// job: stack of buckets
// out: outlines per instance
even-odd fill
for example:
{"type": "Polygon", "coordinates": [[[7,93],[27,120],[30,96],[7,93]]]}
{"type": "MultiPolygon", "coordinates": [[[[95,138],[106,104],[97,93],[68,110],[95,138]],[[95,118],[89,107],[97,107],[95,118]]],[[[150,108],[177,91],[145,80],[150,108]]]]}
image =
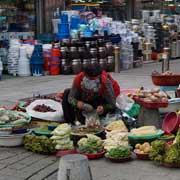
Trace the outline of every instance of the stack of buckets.
{"type": "Polygon", "coordinates": [[[21,48],[20,46],[20,57],[18,63],[18,75],[21,76],[29,76],[31,75],[30,71],[30,67],[29,60],[27,57],[27,55],[26,48],[22,46],[21,48]]]}
{"type": "Polygon", "coordinates": [[[64,13],[61,15],[61,22],[62,23],[58,24],[58,28],[57,39],[61,40],[62,39],[68,39],[70,37],[69,24],[68,19],[68,15],[64,13]]]}
{"type": "Polygon", "coordinates": [[[78,37],[78,32],[80,21],[80,17],[75,15],[72,15],[71,18],[71,23],[70,27],[71,31],[70,33],[72,38],[73,38],[77,39],[78,37]]]}
{"type": "Polygon", "coordinates": [[[49,71],[50,69],[50,75],[59,75],[60,73],[60,60],[61,54],[59,49],[55,48],[53,48],[51,52],[50,68],[49,71]]]}
{"type": "Polygon", "coordinates": [[[33,53],[31,57],[30,64],[31,62],[31,72],[33,76],[42,76],[43,74],[43,66],[44,62],[43,57],[43,52],[42,45],[40,44],[39,44],[35,45],[35,47],[33,53]]]}
{"type": "Polygon", "coordinates": [[[44,65],[44,73],[45,75],[49,75],[50,73],[50,68],[51,54],[51,50],[47,49],[43,51],[44,65]]]}

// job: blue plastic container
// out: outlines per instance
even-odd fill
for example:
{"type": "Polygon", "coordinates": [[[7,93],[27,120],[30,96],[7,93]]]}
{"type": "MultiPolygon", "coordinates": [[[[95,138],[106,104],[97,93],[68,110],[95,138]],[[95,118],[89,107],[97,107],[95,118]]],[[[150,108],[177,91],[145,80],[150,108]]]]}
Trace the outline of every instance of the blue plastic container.
{"type": "Polygon", "coordinates": [[[56,37],[57,40],[68,39],[70,36],[70,34],[60,33],[62,34],[57,34],[56,37]]]}
{"type": "Polygon", "coordinates": [[[68,23],[66,24],[59,24],[58,27],[58,33],[61,34],[62,33],[69,34],[69,24],[68,23]]]}
{"type": "Polygon", "coordinates": [[[68,14],[64,13],[62,14],[61,15],[61,23],[63,24],[67,24],[68,22],[68,14]]]}
{"type": "Polygon", "coordinates": [[[43,74],[43,64],[37,64],[31,63],[31,72],[33,76],[42,76],[43,74]]]}
{"type": "Polygon", "coordinates": [[[78,30],[79,26],[80,20],[79,16],[72,15],[71,18],[71,29],[76,30],[78,30]]]}
{"type": "Polygon", "coordinates": [[[42,51],[43,50],[42,45],[43,44],[36,44],[34,48],[35,51],[42,51]]]}
{"type": "Polygon", "coordinates": [[[30,62],[30,63],[35,64],[44,64],[44,61],[42,57],[41,58],[37,57],[33,56],[35,57],[32,56],[30,62]]]}

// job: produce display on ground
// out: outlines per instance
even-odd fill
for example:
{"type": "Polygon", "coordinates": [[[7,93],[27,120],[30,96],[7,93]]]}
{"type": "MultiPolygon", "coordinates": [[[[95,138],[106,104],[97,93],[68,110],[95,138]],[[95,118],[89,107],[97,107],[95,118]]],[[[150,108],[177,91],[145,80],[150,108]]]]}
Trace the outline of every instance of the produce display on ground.
{"type": "Polygon", "coordinates": [[[33,108],[34,111],[41,112],[53,112],[57,111],[51,108],[51,107],[44,104],[40,105],[38,105],[33,108]]]}
{"type": "Polygon", "coordinates": [[[172,167],[175,166],[179,166],[180,168],[180,130],[179,130],[173,143],[171,144],[170,144],[163,140],[157,140],[151,143],[152,148],[149,156],[151,160],[157,162],[162,163],[166,165],[167,164],[171,165],[172,167]]]}
{"type": "Polygon", "coordinates": [[[30,135],[25,135],[24,138],[24,147],[28,150],[36,153],[45,154],[51,154],[55,153],[55,145],[53,141],[54,140],[52,140],[45,136],[39,136],[28,134],[30,135]]]}
{"type": "Polygon", "coordinates": [[[103,129],[101,128],[94,128],[82,127],[78,127],[80,128],[75,128],[73,129],[71,134],[76,135],[82,135],[91,134],[95,134],[103,131],[103,129]]]}
{"type": "Polygon", "coordinates": [[[68,124],[62,124],[60,125],[56,128],[55,129],[51,134],[53,135],[50,139],[52,140],[55,145],[56,143],[55,149],[58,150],[69,150],[74,149],[73,143],[74,142],[70,140],[71,128],[68,124]]]}
{"type": "Polygon", "coordinates": [[[113,162],[118,162],[116,163],[120,162],[118,163],[125,162],[131,160],[131,152],[129,147],[121,146],[117,146],[119,147],[113,148],[109,150],[108,151],[105,155],[106,158],[113,162]]]}
{"type": "MultiPolygon", "coordinates": [[[[131,117],[124,115],[124,112],[120,111],[115,112],[118,114],[108,114],[103,125],[103,119],[100,119],[96,112],[88,113],[84,113],[86,125],[81,125],[71,126],[70,124],[62,123],[58,120],[56,121],[60,116],[61,111],[57,110],[58,106],[62,108],[60,102],[55,101],[48,99],[39,99],[30,103],[26,108],[31,106],[31,110],[36,111],[36,113],[42,113],[44,118],[47,113],[49,118],[54,113],[58,113],[54,121],[46,121],[46,124],[39,123],[40,126],[35,128],[28,126],[31,120],[30,114],[28,112],[24,113],[19,109],[19,111],[6,110],[5,108],[0,108],[0,142],[3,141],[2,146],[6,145],[9,147],[18,146],[23,144],[26,149],[35,153],[46,154],[53,154],[59,157],[61,157],[67,154],[72,154],[77,153],[86,155],[90,159],[96,159],[105,156],[105,158],[113,162],[119,163],[131,160],[136,158],[142,160],[149,160],[154,161],[169,167],[180,167],[180,129],[176,134],[168,134],[162,130],[157,128],[151,124],[139,127],[137,126],[131,126],[134,121],[131,117]],[[136,156],[132,157],[132,151],[136,156]]],[[[167,103],[168,99],[169,98],[165,92],[162,92],[157,89],[148,90],[146,91],[140,88],[132,98],[136,97],[148,104],[155,103],[167,103]]],[[[176,121],[177,130],[180,123],[178,119],[178,113],[174,112],[177,114],[177,123],[176,121]]],[[[167,72],[164,76],[172,74],[167,72]]],[[[37,121],[33,119],[34,122],[37,121]]]]}
{"type": "Polygon", "coordinates": [[[147,90],[148,91],[144,90],[141,90],[137,96],[138,99],[144,102],[149,103],[157,102],[160,103],[166,103],[168,102],[168,98],[166,93],[162,91],[161,91],[158,89],[154,89],[149,91],[147,90]]]}
{"type": "Polygon", "coordinates": [[[132,135],[139,136],[143,136],[156,134],[157,132],[157,130],[155,126],[142,126],[144,127],[136,128],[135,128],[130,131],[132,135]]]}
{"type": "Polygon", "coordinates": [[[128,130],[123,121],[122,120],[118,120],[118,121],[111,122],[110,124],[106,126],[106,130],[110,131],[117,130],[123,132],[128,132],[128,130]]]}
{"type": "Polygon", "coordinates": [[[104,149],[108,150],[112,148],[114,148],[120,146],[127,146],[129,145],[128,140],[128,134],[127,132],[123,132],[115,130],[114,131],[108,132],[106,134],[106,139],[104,141],[103,146],[104,144],[104,149]]]}
{"type": "Polygon", "coordinates": [[[87,138],[83,138],[78,141],[78,151],[81,153],[87,153],[94,154],[102,151],[103,149],[103,141],[101,140],[102,139],[94,135],[90,134],[89,135],[88,133],[87,138]]]}
{"type": "Polygon", "coordinates": [[[149,154],[151,150],[151,146],[150,143],[146,142],[143,144],[136,144],[135,149],[136,153],[141,154],[149,154]]]}
{"type": "Polygon", "coordinates": [[[27,124],[31,121],[31,117],[27,114],[22,112],[7,110],[3,108],[0,108],[0,127],[10,127],[19,126],[27,124]]]}

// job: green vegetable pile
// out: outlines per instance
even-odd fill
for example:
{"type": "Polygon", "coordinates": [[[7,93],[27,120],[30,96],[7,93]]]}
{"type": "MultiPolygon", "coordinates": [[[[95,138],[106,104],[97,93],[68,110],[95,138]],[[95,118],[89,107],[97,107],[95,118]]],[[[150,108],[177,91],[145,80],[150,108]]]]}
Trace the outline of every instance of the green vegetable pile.
{"type": "Polygon", "coordinates": [[[28,135],[25,135],[24,138],[24,147],[28,150],[36,153],[45,154],[53,154],[55,151],[55,145],[52,140],[45,136],[28,135]]]}
{"type": "Polygon", "coordinates": [[[166,142],[163,140],[156,140],[155,142],[154,140],[151,144],[151,151],[149,155],[150,160],[157,161],[157,162],[161,162],[163,161],[163,157],[165,152],[166,142]]]}
{"type": "Polygon", "coordinates": [[[159,140],[152,142],[152,148],[149,156],[151,160],[161,162],[172,164],[180,164],[180,128],[176,136],[175,141],[173,145],[167,145],[167,143],[165,141],[161,140],[159,140]]]}
{"type": "Polygon", "coordinates": [[[107,157],[116,158],[126,158],[130,156],[131,152],[129,148],[130,147],[121,146],[119,146],[115,148],[111,148],[106,154],[107,157]]]}
{"type": "Polygon", "coordinates": [[[26,114],[25,113],[21,113],[16,111],[10,111],[3,108],[0,108],[0,125],[15,125],[23,123],[26,124],[28,123],[28,118],[26,114]]]}
{"type": "Polygon", "coordinates": [[[164,158],[164,162],[167,163],[171,163],[180,164],[180,128],[175,139],[175,143],[169,147],[165,153],[164,158]]]}
{"type": "Polygon", "coordinates": [[[79,151],[83,153],[87,153],[94,154],[102,151],[103,149],[103,140],[102,142],[101,138],[97,137],[97,136],[89,134],[88,136],[87,134],[87,138],[83,138],[79,140],[78,145],[79,151]]]}

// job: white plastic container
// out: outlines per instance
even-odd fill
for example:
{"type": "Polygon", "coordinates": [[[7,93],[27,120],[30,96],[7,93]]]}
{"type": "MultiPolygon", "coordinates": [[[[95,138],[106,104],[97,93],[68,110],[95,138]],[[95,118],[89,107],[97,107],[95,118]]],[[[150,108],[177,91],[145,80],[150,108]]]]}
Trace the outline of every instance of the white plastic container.
{"type": "Polygon", "coordinates": [[[131,69],[133,65],[132,64],[130,61],[123,61],[122,64],[122,69],[125,70],[131,69]]]}
{"type": "Polygon", "coordinates": [[[31,75],[30,70],[30,63],[28,58],[27,57],[26,48],[24,47],[20,47],[20,56],[18,64],[18,75],[21,76],[29,76],[31,75]]]}

